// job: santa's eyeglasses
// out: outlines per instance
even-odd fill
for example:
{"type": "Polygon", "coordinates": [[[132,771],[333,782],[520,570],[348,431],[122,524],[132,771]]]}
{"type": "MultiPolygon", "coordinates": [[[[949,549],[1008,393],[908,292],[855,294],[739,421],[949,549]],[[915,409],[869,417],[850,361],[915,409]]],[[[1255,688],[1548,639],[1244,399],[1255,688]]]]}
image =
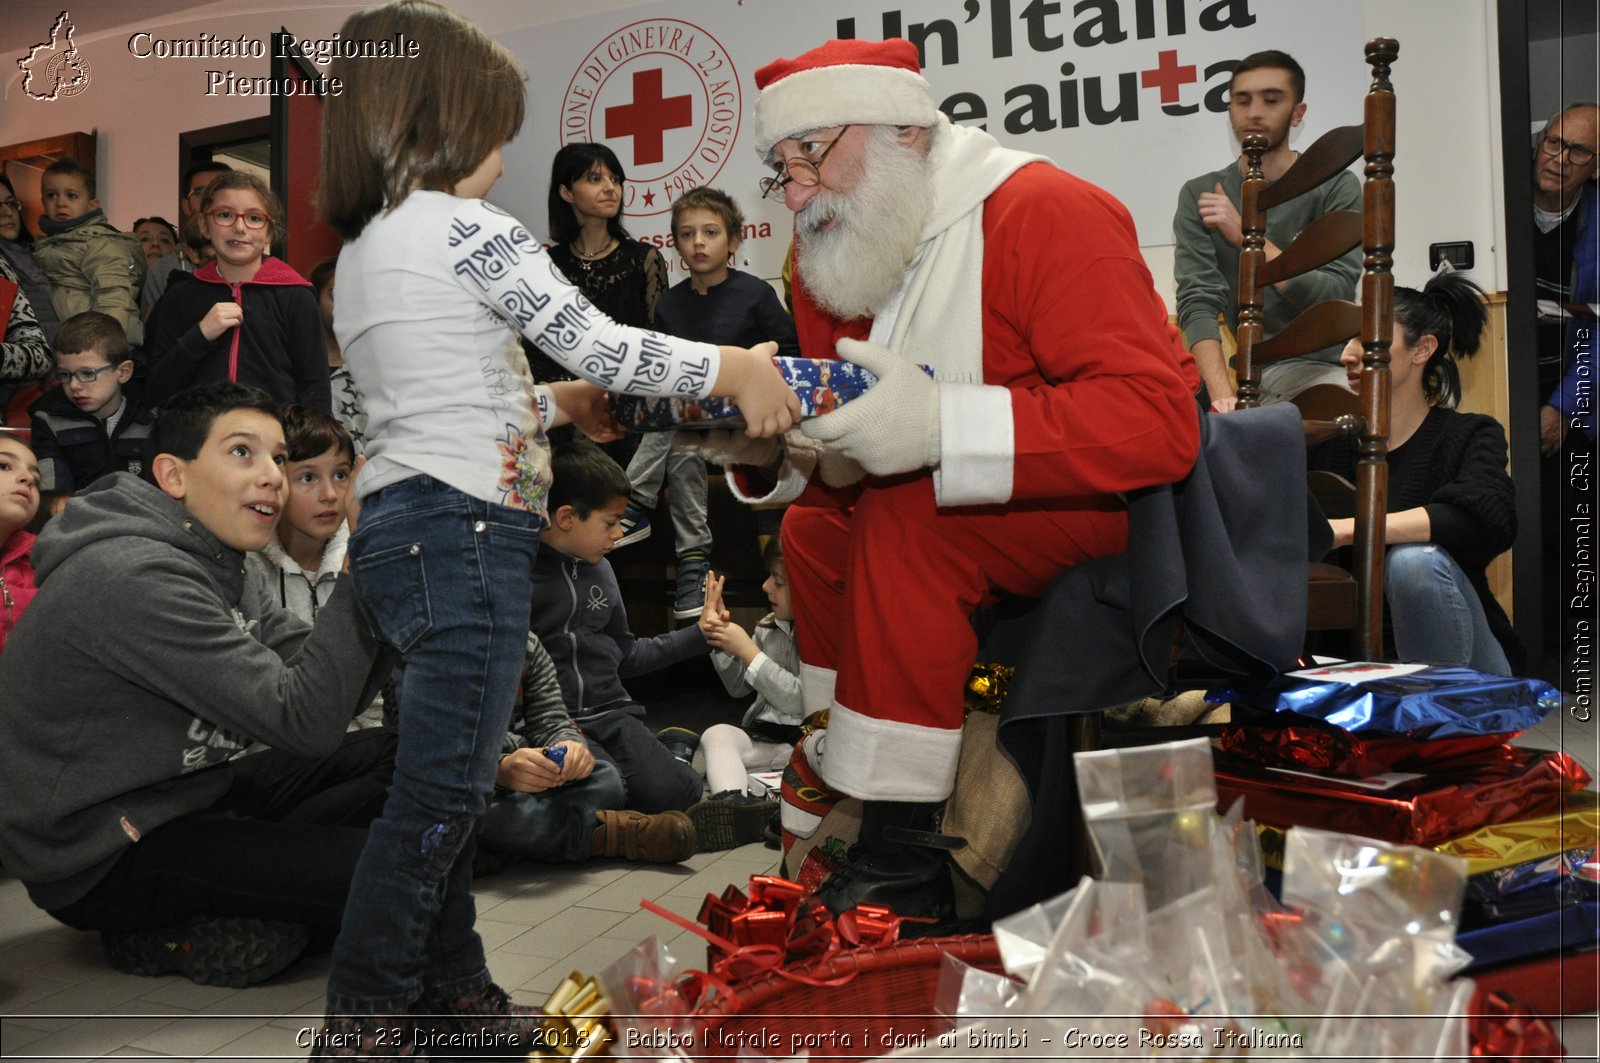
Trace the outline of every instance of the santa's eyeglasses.
{"type": "Polygon", "coordinates": [[[801,155],[786,159],[776,175],[764,178],[759,181],[763,199],[768,198],[784,189],[792,182],[804,187],[811,187],[821,183],[820,169],[833,149],[851,127],[847,125],[841,128],[839,134],[823,149],[814,162],[801,155]]]}

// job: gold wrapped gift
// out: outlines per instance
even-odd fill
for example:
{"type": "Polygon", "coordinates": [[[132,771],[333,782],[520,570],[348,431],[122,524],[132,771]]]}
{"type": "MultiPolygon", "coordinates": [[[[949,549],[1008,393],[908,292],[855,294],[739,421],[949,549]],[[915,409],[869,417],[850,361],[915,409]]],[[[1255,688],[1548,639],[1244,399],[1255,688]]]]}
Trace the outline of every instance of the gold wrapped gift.
{"type": "Polygon", "coordinates": [[[1562,810],[1554,813],[1491,825],[1436,846],[1436,851],[1468,859],[1470,874],[1478,874],[1544,858],[1566,851],[1600,847],[1600,795],[1590,789],[1565,795],[1562,810]]]}
{"type": "Polygon", "coordinates": [[[545,1016],[541,1043],[531,1047],[527,1060],[591,1059],[610,1058],[606,1048],[612,1037],[607,1021],[609,1006],[597,982],[575,970],[561,982],[541,1009],[545,1016]]]}
{"type": "Polygon", "coordinates": [[[964,705],[967,712],[983,712],[998,714],[1005,701],[1010,681],[1014,674],[1014,668],[1004,665],[979,662],[974,665],[967,682],[964,694],[964,705]]]}

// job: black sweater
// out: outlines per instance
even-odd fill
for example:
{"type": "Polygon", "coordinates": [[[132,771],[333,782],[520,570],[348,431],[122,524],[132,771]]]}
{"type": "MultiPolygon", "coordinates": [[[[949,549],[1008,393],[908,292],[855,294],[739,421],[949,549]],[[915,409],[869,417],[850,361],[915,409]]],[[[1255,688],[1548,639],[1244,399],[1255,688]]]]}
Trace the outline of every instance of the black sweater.
{"type": "MultiPolygon", "coordinates": [[[[1429,514],[1432,542],[1445,549],[1463,570],[1482,604],[1490,629],[1505,650],[1514,672],[1521,670],[1525,652],[1503,609],[1490,591],[1486,571],[1489,562],[1512,546],[1517,532],[1514,485],[1506,470],[1507,444],[1503,427],[1491,417],[1434,407],[1413,436],[1392,452],[1387,511],[1393,513],[1423,506],[1429,514]]],[[[1357,442],[1339,438],[1312,449],[1309,468],[1335,472],[1353,479],[1358,455],[1357,442]]]]}
{"type": "Polygon", "coordinates": [[[277,404],[296,402],[331,413],[332,405],[325,342],[317,299],[310,283],[281,261],[268,256],[253,280],[235,286],[220,277],[213,262],[169,287],[151,314],[145,342],[150,364],[145,394],[154,407],[195,382],[230,379],[230,358],[238,347],[234,380],[264,390],[277,404]],[[214,305],[225,300],[240,302],[244,309],[243,324],[207,341],[199,324],[214,305]]]}

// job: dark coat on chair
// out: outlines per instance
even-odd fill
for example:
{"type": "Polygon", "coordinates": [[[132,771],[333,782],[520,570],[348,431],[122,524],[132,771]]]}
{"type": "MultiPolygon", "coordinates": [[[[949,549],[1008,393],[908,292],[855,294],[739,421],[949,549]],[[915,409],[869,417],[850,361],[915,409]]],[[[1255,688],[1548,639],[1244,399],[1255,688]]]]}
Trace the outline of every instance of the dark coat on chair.
{"type": "Polygon", "coordinates": [[[1236,674],[1273,673],[1294,668],[1304,645],[1306,619],[1306,566],[1331,546],[1331,532],[1306,490],[1304,431],[1298,409],[1286,404],[1201,417],[1201,449],[1194,468],[1181,483],[1141,491],[1129,498],[1129,544],[1125,553],[1065,569],[1035,608],[997,621],[987,634],[985,659],[1015,663],[1016,672],[1003,710],[999,739],[1026,779],[1035,799],[1032,823],[990,896],[990,915],[998,917],[1073,887],[1067,857],[1081,824],[1067,717],[1136,701],[1166,689],[1170,655],[1181,617],[1187,644],[1208,663],[1236,674]]]}

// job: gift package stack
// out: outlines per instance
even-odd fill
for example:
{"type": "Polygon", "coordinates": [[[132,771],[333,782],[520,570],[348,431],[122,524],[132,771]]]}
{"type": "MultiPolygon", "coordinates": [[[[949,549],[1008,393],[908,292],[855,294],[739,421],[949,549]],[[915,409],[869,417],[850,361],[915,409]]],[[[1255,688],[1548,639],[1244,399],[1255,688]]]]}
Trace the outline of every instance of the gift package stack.
{"type": "Polygon", "coordinates": [[[1457,944],[1473,958],[1468,970],[1489,986],[1508,986],[1521,1004],[1545,1013],[1593,1011],[1600,928],[1600,865],[1595,861],[1600,832],[1600,803],[1583,768],[1565,753],[1516,748],[1509,740],[1560,707],[1560,693],[1541,681],[1488,675],[1463,668],[1345,662],[1281,676],[1257,686],[1212,694],[1232,703],[1235,725],[1224,730],[1216,760],[1218,793],[1222,807],[1242,798],[1244,815],[1257,822],[1268,865],[1279,864],[1286,828],[1312,827],[1425,848],[1465,859],[1468,875],[1457,944]]]}
{"type": "Polygon", "coordinates": [[[1235,806],[1220,815],[1210,743],[1200,740],[1076,755],[1083,809],[1102,872],[1062,896],[998,922],[992,935],[899,942],[893,913],[870,911],[833,918],[793,883],[757,877],[749,888],[708,897],[697,924],[655,909],[711,943],[703,970],[650,939],[599,976],[613,1005],[614,1055],[656,1059],[1064,1058],[1141,1058],[1335,1060],[1364,1059],[1457,1060],[1472,1057],[1545,1058],[1563,1051],[1548,1023],[1503,1013],[1469,1030],[1473,980],[1458,977],[1470,958],[1454,941],[1468,883],[1468,860],[1429,849],[1297,826],[1284,832],[1281,901],[1266,890],[1256,830],[1235,806]],[[909,964],[922,974],[911,993],[903,990],[909,964]]]}
{"type": "Polygon", "coordinates": [[[1453,941],[1466,887],[1466,861],[1437,851],[1298,826],[1283,832],[1281,901],[1267,893],[1254,825],[1242,819],[1238,802],[1219,816],[1209,743],[1197,741],[1082,754],[1075,757],[1085,817],[1103,874],[1061,897],[996,923],[995,934],[1008,979],[969,969],[948,971],[939,998],[961,1023],[947,1043],[909,1054],[926,1058],[975,1058],[971,1048],[1021,1034],[1031,1055],[1067,1058],[1444,1059],[1483,1058],[1486,1044],[1502,1058],[1547,1058],[1563,1051],[1548,1022],[1500,1017],[1469,1030],[1472,979],[1456,977],[1470,959],[1453,941]]]}

